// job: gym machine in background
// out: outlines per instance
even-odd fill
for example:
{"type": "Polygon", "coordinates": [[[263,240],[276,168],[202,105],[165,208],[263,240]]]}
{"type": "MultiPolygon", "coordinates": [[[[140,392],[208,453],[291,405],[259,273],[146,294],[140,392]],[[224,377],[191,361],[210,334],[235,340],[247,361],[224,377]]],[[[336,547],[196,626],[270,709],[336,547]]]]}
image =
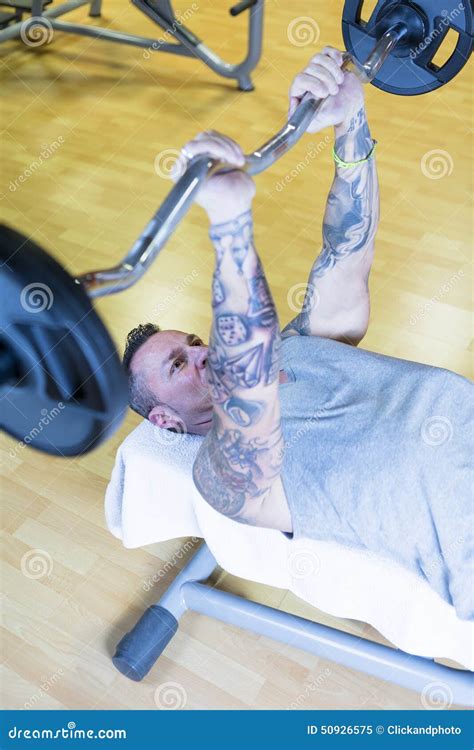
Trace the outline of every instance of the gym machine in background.
{"type": "MultiPolygon", "coordinates": [[[[1,427],[21,443],[55,455],[69,456],[84,454],[105,440],[120,424],[127,408],[127,383],[113,342],[91,303],[92,298],[119,292],[133,285],[148,269],[192,204],[203,180],[227,166],[207,156],[194,158],[128,253],[119,264],[111,268],[87,273],[75,279],[35,243],[9,228],[0,228],[0,259],[3,275],[0,286],[4,318],[0,335],[0,375],[1,427]]],[[[426,93],[443,85],[453,78],[467,62],[473,48],[472,5],[458,0],[379,1],[368,21],[361,20],[362,0],[347,0],[343,15],[343,32],[348,51],[345,56],[344,69],[353,71],[364,83],[371,82],[386,91],[403,95],[426,93]],[[455,30],[457,43],[449,59],[439,67],[433,60],[449,30],[455,30]]],[[[306,94],[290,119],[274,137],[247,157],[244,170],[253,175],[267,169],[300,139],[322,102],[306,94]]]]}
{"type": "Polygon", "coordinates": [[[19,37],[26,45],[33,47],[49,42],[56,31],[84,36],[143,48],[150,53],[162,52],[198,58],[215,72],[225,78],[236,79],[240,90],[252,92],[253,86],[250,75],[260,59],[262,47],[264,0],[243,0],[230,9],[230,14],[234,17],[249,9],[248,42],[247,56],[239,64],[230,64],[223,60],[186,27],[184,21],[190,19],[194,12],[192,6],[181,16],[177,17],[172,7],[172,0],[132,0],[133,4],[166,32],[173,36],[177,43],[169,43],[161,39],[152,39],[106,28],[65,22],[56,19],[84,5],[89,5],[89,17],[100,17],[102,0],[70,0],[45,11],[51,0],[0,0],[0,6],[8,6],[8,11],[0,11],[0,42],[19,37]],[[23,13],[31,13],[29,18],[23,21],[23,13]]]}

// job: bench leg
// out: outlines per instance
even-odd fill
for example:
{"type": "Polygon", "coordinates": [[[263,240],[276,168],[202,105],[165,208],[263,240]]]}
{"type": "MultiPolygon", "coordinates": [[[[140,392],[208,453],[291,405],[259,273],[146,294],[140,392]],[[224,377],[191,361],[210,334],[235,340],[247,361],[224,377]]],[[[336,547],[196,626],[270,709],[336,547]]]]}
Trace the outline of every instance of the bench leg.
{"type": "Polygon", "coordinates": [[[89,12],[89,16],[92,17],[100,17],[101,15],[101,10],[102,0],[91,0],[89,12]]]}
{"type": "Polygon", "coordinates": [[[205,542],[175,579],[158,603],[149,607],[131,631],[125,635],[117,646],[113,661],[116,668],[123,674],[132,680],[139,681],[146,676],[177,631],[179,619],[186,610],[187,606],[181,589],[185,583],[203,581],[207,579],[217,564],[205,542]]]}

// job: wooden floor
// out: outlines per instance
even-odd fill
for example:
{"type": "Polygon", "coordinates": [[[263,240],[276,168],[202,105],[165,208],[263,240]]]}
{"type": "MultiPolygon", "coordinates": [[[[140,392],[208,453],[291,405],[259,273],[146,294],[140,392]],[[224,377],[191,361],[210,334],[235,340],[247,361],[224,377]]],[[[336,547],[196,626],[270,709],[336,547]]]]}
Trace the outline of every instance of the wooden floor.
{"type": "MultiPolygon", "coordinates": [[[[86,458],[64,461],[20,449],[9,439],[2,442],[3,572],[3,654],[2,705],[9,708],[160,708],[175,705],[191,708],[421,708],[420,696],[195,614],[184,616],[179,632],[147,679],[136,685],[115,672],[109,659],[117,641],[164,591],[172,573],[146,594],[142,583],[176,555],[185,539],[131,551],[124,550],[104,527],[103,498],[117,446],[138,421],[130,414],[122,428],[108,443],[86,458]],[[39,550],[39,569],[31,569],[31,550],[39,550]]],[[[74,273],[114,264],[132,243],[171,185],[156,173],[154,160],[166,165],[167,149],[176,149],[197,132],[211,127],[231,135],[250,151],[275,132],[286,117],[286,94],[293,76],[322,43],[342,46],[339,21],[343,0],[267,0],[264,55],[254,76],[256,93],[242,93],[196,61],[156,54],[146,60],[142,50],[55,33],[51,45],[33,50],[13,41],[0,47],[2,167],[1,219],[39,242],[74,273]],[[311,15],[320,31],[320,43],[291,44],[287,35],[290,22],[311,15]],[[42,151],[51,154],[28,176],[42,151]]],[[[472,100],[472,78],[467,68],[453,83],[424,97],[394,97],[371,87],[366,91],[373,135],[378,139],[382,216],[371,283],[372,321],[364,346],[375,351],[449,368],[464,375],[470,375],[470,296],[472,100]]],[[[333,169],[329,142],[323,134],[306,138],[270,171],[257,178],[256,238],[283,324],[293,316],[290,289],[305,282],[320,241],[321,220],[333,169]]],[[[146,278],[125,294],[100,301],[96,306],[121,348],[126,332],[139,321],[156,320],[162,325],[207,335],[210,322],[210,284],[213,262],[204,216],[195,207],[146,278]],[[183,280],[194,271],[192,284],[183,280]]],[[[234,62],[243,54],[246,38],[244,17],[230,19],[225,1],[204,0],[187,24],[221,55],[234,62]]],[[[214,580],[219,587],[371,637],[378,637],[366,624],[330,619],[283,591],[236,579],[221,571],[214,580]]],[[[153,36],[155,27],[129,3],[107,0],[101,24],[153,36]]],[[[83,8],[67,19],[89,22],[83,8]]]]}

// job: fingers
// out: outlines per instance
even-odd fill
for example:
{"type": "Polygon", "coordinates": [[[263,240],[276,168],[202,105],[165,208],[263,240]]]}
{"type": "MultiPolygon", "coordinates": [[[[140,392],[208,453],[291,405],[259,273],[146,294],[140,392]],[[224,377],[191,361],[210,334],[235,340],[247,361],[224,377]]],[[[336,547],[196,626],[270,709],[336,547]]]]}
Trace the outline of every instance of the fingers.
{"type": "Polygon", "coordinates": [[[340,70],[333,61],[326,58],[327,59],[320,63],[310,63],[305,70],[305,74],[315,77],[325,84],[328,91],[329,95],[335,95],[339,92],[339,87],[343,79],[343,73],[342,78],[339,76],[340,70]],[[328,63],[336,67],[336,73],[331,69],[328,63]]]}
{"type": "Polygon", "coordinates": [[[321,53],[328,56],[336,62],[339,67],[342,65],[344,58],[343,52],[331,46],[326,46],[321,53]]]}
{"type": "Polygon", "coordinates": [[[306,70],[311,70],[316,66],[318,70],[323,69],[340,85],[343,81],[344,77],[344,73],[342,72],[340,64],[331,56],[329,54],[321,53],[314,56],[311,60],[306,70]]]}
{"type": "Polygon", "coordinates": [[[291,116],[298,102],[306,92],[311,93],[315,98],[324,99],[331,95],[336,95],[340,87],[344,80],[344,74],[341,68],[343,60],[343,54],[339,50],[328,46],[322,52],[315,55],[310,61],[306,67],[295,79],[290,89],[290,98],[289,115],[291,116]]]}
{"type": "Polygon", "coordinates": [[[201,154],[208,154],[214,158],[224,161],[235,167],[243,167],[245,160],[244,155],[239,145],[229,137],[212,130],[209,130],[199,134],[184,147],[188,155],[193,156],[201,154]]]}
{"type": "Polygon", "coordinates": [[[237,168],[243,167],[245,163],[245,157],[240,146],[230,138],[213,130],[209,130],[198,134],[195,138],[185,144],[174,166],[172,177],[176,181],[184,172],[190,159],[197,156],[204,154],[237,168]]]}

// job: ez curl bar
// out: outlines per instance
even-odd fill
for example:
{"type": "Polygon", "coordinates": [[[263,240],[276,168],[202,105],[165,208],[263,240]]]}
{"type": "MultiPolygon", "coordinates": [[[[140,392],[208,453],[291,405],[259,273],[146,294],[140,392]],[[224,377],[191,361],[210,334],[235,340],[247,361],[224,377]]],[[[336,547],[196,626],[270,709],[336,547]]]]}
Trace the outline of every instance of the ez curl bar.
{"type": "MultiPolygon", "coordinates": [[[[135,284],[148,269],[191,206],[202,183],[211,175],[226,169],[226,165],[204,155],[193,159],[126,256],[115,267],[90,272],[74,278],[35,243],[10,228],[0,226],[0,256],[3,272],[1,286],[5,318],[0,333],[0,370],[1,428],[19,441],[18,446],[28,445],[55,455],[70,456],[86,453],[107,439],[122,421],[128,402],[127,384],[114,343],[91,303],[91,299],[119,292],[135,284]]],[[[368,22],[361,21],[363,0],[346,0],[343,16],[343,33],[347,48],[343,68],[353,72],[365,83],[371,82],[388,92],[408,95],[425,93],[443,85],[453,78],[468,60],[472,49],[472,3],[449,0],[391,0],[378,2],[368,22]],[[442,67],[437,67],[432,61],[449,27],[459,34],[453,54],[442,67]]],[[[306,94],[289,120],[277,134],[246,158],[244,170],[253,176],[264,171],[285,154],[301,137],[323,102],[306,94]]]]}

